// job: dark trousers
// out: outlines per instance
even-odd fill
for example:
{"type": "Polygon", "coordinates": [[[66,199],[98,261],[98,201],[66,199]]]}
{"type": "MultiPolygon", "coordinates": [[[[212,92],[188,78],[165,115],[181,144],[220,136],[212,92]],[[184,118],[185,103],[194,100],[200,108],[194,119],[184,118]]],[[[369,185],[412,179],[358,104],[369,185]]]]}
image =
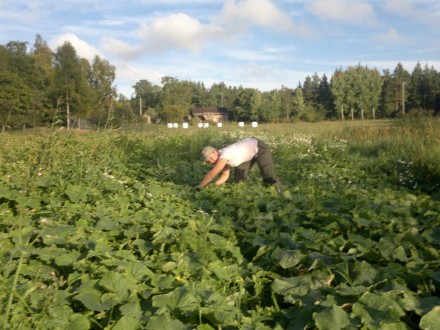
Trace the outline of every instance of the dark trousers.
{"type": "Polygon", "coordinates": [[[261,174],[263,178],[263,183],[273,185],[278,189],[282,188],[281,187],[281,183],[276,176],[274,168],[273,163],[271,152],[267,144],[262,141],[257,139],[258,141],[258,153],[249,161],[241,164],[235,168],[235,182],[238,182],[246,180],[248,173],[254,164],[257,163],[261,174]]]}

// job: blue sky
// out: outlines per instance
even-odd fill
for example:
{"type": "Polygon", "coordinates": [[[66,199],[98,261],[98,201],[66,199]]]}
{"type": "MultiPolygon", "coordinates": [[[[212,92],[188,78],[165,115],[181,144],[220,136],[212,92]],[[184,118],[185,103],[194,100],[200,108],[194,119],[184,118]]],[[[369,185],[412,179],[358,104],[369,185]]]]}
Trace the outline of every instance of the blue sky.
{"type": "Polygon", "coordinates": [[[374,68],[393,71],[399,62],[410,72],[417,63],[431,66],[440,72],[440,3],[436,0],[124,0],[0,0],[0,45],[14,40],[28,41],[30,49],[38,32],[54,51],[65,41],[71,42],[79,56],[92,60],[96,53],[116,67],[116,84],[118,92],[130,97],[133,92],[132,86],[142,78],[159,85],[163,76],[203,83],[208,88],[214,83],[224,82],[228,86],[252,87],[264,91],[286,87],[293,88],[315,73],[331,77],[335,69],[360,64],[374,68]]]}

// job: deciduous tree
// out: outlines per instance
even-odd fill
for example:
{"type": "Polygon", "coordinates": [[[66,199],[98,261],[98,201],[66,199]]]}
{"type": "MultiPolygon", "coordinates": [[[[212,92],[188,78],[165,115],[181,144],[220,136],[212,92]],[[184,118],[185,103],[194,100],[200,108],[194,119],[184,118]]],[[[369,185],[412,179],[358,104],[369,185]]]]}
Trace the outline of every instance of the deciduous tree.
{"type": "Polygon", "coordinates": [[[178,79],[171,77],[166,77],[162,78],[162,84],[163,84],[159,107],[161,116],[165,119],[169,121],[176,122],[183,122],[185,115],[189,114],[191,108],[193,107],[191,102],[192,100],[192,87],[191,83],[184,81],[179,81],[178,79]]]}
{"type": "Polygon", "coordinates": [[[53,90],[53,98],[58,103],[63,103],[65,107],[66,123],[67,127],[70,128],[72,118],[86,117],[90,112],[94,99],[94,94],[88,82],[88,77],[91,72],[90,64],[85,59],[81,59],[77,54],[75,49],[69,42],[65,42],[62,46],[58,47],[55,56],[55,70],[53,90]]]}
{"type": "Polygon", "coordinates": [[[8,127],[17,127],[29,123],[29,111],[31,103],[31,94],[29,89],[27,86],[17,74],[5,71],[0,71],[0,121],[3,131],[8,127]]]}
{"type": "Polygon", "coordinates": [[[106,127],[111,124],[114,118],[114,106],[116,95],[116,88],[112,85],[116,77],[115,71],[115,67],[105,60],[96,55],[93,61],[89,78],[89,82],[95,94],[96,104],[94,108],[93,116],[98,123],[98,127],[104,122],[106,127]]]}

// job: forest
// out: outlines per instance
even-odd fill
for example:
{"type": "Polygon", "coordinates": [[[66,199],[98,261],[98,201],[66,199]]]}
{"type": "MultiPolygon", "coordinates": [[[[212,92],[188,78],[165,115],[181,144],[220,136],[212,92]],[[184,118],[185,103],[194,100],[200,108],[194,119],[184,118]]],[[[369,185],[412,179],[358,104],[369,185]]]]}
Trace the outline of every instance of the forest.
{"type": "Polygon", "coordinates": [[[228,86],[223,82],[216,83],[208,88],[201,82],[182,80],[169,76],[162,77],[161,86],[142,78],[133,86],[133,94],[129,97],[119,94],[115,85],[116,67],[96,54],[92,62],[80,57],[71,43],[67,42],[53,51],[38,33],[31,48],[26,41],[12,41],[0,46],[0,123],[2,130],[26,127],[53,126],[77,127],[83,121],[96,128],[120,127],[143,120],[154,123],[167,122],[183,122],[193,108],[209,106],[225,107],[231,112],[233,120],[242,121],[277,122],[291,122],[297,120],[312,122],[324,120],[352,120],[392,118],[410,113],[436,115],[440,114],[440,73],[428,64],[417,63],[412,72],[408,71],[398,62],[393,72],[386,70],[382,72],[362,64],[336,69],[331,77],[317,74],[307,76],[303,82],[296,82],[294,77],[286,77],[286,84],[297,85],[293,88],[282,85],[279,89],[266,91],[238,86],[228,86]]]}

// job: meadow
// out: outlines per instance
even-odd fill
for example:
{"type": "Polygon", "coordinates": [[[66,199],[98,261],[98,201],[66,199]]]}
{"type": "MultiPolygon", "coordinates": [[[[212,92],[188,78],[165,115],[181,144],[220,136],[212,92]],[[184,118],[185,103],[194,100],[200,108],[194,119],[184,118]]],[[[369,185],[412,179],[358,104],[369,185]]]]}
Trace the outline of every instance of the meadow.
{"type": "Polygon", "coordinates": [[[7,329],[171,329],[439,329],[440,312],[440,120],[433,118],[414,118],[389,121],[373,121],[271,124],[240,128],[233,124],[202,129],[196,127],[169,129],[164,125],[140,125],[135,128],[100,131],[65,130],[57,128],[0,134],[0,327],[7,329]],[[248,182],[196,188],[210,167],[202,162],[200,152],[205,145],[220,147],[247,136],[255,136],[270,144],[277,173],[283,184],[282,194],[262,184],[257,167],[251,171],[248,182]]]}

